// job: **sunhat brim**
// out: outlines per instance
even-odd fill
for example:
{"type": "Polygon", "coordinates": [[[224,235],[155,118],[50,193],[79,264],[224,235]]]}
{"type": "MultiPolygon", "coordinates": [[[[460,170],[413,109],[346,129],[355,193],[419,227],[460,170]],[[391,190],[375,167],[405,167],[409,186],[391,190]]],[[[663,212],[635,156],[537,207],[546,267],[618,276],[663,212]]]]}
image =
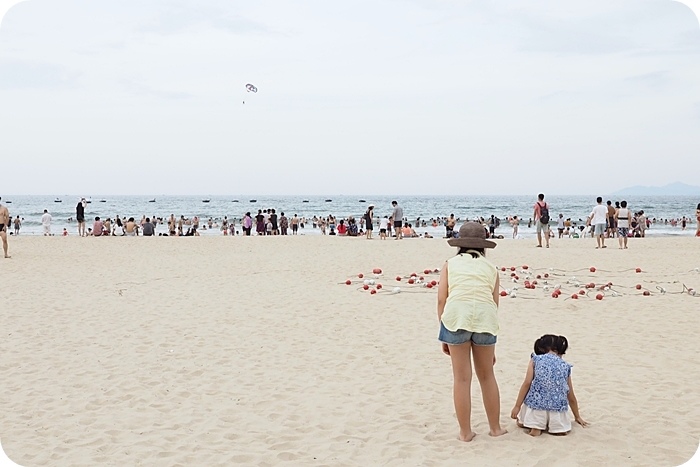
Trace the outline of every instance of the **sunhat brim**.
{"type": "Polygon", "coordinates": [[[453,247],[476,248],[495,248],[498,243],[485,239],[470,237],[465,237],[463,238],[453,238],[448,240],[448,244],[453,247]]]}

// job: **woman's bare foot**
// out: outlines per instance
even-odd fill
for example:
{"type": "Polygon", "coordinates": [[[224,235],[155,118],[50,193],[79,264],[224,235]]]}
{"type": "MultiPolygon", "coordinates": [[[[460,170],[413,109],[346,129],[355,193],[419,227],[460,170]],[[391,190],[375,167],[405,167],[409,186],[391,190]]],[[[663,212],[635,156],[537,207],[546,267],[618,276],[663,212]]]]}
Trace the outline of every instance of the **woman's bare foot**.
{"type": "Polygon", "coordinates": [[[530,430],[529,435],[534,437],[539,436],[541,435],[542,431],[538,429],[533,429],[535,428],[531,429],[530,430]]]}
{"type": "Polygon", "coordinates": [[[476,433],[472,431],[468,433],[464,433],[460,432],[459,437],[458,439],[465,442],[469,442],[475,438],[476,434],[476,433]]]}
{"type": "Polygon", "coordinates": [[[492,431],[489,432],[489,435],[493,437],[496,437],[504,435],[507,433],[507,430],[500,428],[498,430],[492,431]]]}

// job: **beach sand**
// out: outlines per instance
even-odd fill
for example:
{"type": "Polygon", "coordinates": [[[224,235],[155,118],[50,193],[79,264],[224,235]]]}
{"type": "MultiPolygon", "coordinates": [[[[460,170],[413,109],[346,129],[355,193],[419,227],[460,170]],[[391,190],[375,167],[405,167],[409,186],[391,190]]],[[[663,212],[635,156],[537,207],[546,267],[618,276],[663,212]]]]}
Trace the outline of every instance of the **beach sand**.
{"type": "MultiPolygon", "coordinates": [[[[683,283],[700,290],[700,240],[692,238],[631,239],[629,250],[619,250],[615,239],[606,250],[596,250],[592,239],[552,240],[552,249],[535,248],[533,240],[503,240],[487,257],[496,265],[552,274],[550,284],[561,284],[565,294],[555,300],[541,290],[518,290],[518,298],[502,298],[496,373],[501,392],[501,420],[510,433],[498,439],[490,438],[476,378],[472,385],[474,442],[460,443],[453,406],[451,366],[437,342],[436,291],[397,283],[394,277],[439,267],[456,252],[441,239],[367,240],[356,238],[323,237],[71,238],[10,238],[11,259],[0,261],[2,352],[0,367],[0,436],[7,456],[22,465],[149,465],[473,465],[488,466],[601,465],[668,466],[681,464],[695,454],[700,438],[700,366],[697,362],[700,299],[681,292],[683,283]],[[575,366],[572,375],[582,417],[592,424],[588,429],[575,425],[569,436],[531,438],[509,418],[535,339],[546,332],[567,335],[571,346],[565,358],[575,366]],[[576,289],[565,282],[574,276],[581,282],[612,283],[622,295],[616,297],[565,299],[576,289]],[[375,295],[343,282],[382,267],[384,290],[375,295]],[[639,282],[651,290],[651,297],[631,288],[639,282]],[[387,292],[398,284],[404,288],[398,295],[387,292]]],[[[503,276],[505,288],[514,285],[503,276]]]]}

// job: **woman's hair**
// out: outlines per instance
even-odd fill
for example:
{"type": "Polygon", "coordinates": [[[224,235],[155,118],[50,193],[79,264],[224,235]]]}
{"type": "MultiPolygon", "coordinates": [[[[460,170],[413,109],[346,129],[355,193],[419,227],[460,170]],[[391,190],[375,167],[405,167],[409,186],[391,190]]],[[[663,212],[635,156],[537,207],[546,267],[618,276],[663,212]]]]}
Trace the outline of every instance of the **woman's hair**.
{"type": "Polygon", "coordinates": [[[700,202],[697,207],[697,210],[700,210],[700,202]]]}
{"type": "Polygon", "coordinates": [[[485,256],[485,249],[483,248],[472,248],[460,247],[457,254],[459,254],[457,255],[469,253],[473,258],[478,258],[480,254],[481,256],[485,256]],[[475,252],[477,253],[479,254],[475,254],[475,252]]]}
{"type": "Polygon", "coordinates": [[[534,353],[537,355],[541,355],[553,351],[560,355],[564,355],[568,347],[568,341],[565,336],[557,335],[545,334],[535,341],[534,348],[534,353]]]}

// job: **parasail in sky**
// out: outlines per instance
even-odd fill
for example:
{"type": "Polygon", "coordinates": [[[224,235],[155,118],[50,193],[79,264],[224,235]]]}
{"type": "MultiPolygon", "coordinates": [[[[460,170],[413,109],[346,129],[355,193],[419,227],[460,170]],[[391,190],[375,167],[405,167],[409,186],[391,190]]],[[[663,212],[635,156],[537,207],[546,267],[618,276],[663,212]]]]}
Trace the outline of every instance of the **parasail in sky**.
{"type": "Polygon", "coordinates": [[[257,89],[254,85],[249,83],[250,84],[246,84],[247,93],[248,92],[252,92],[257,93],[257,89]]]}

